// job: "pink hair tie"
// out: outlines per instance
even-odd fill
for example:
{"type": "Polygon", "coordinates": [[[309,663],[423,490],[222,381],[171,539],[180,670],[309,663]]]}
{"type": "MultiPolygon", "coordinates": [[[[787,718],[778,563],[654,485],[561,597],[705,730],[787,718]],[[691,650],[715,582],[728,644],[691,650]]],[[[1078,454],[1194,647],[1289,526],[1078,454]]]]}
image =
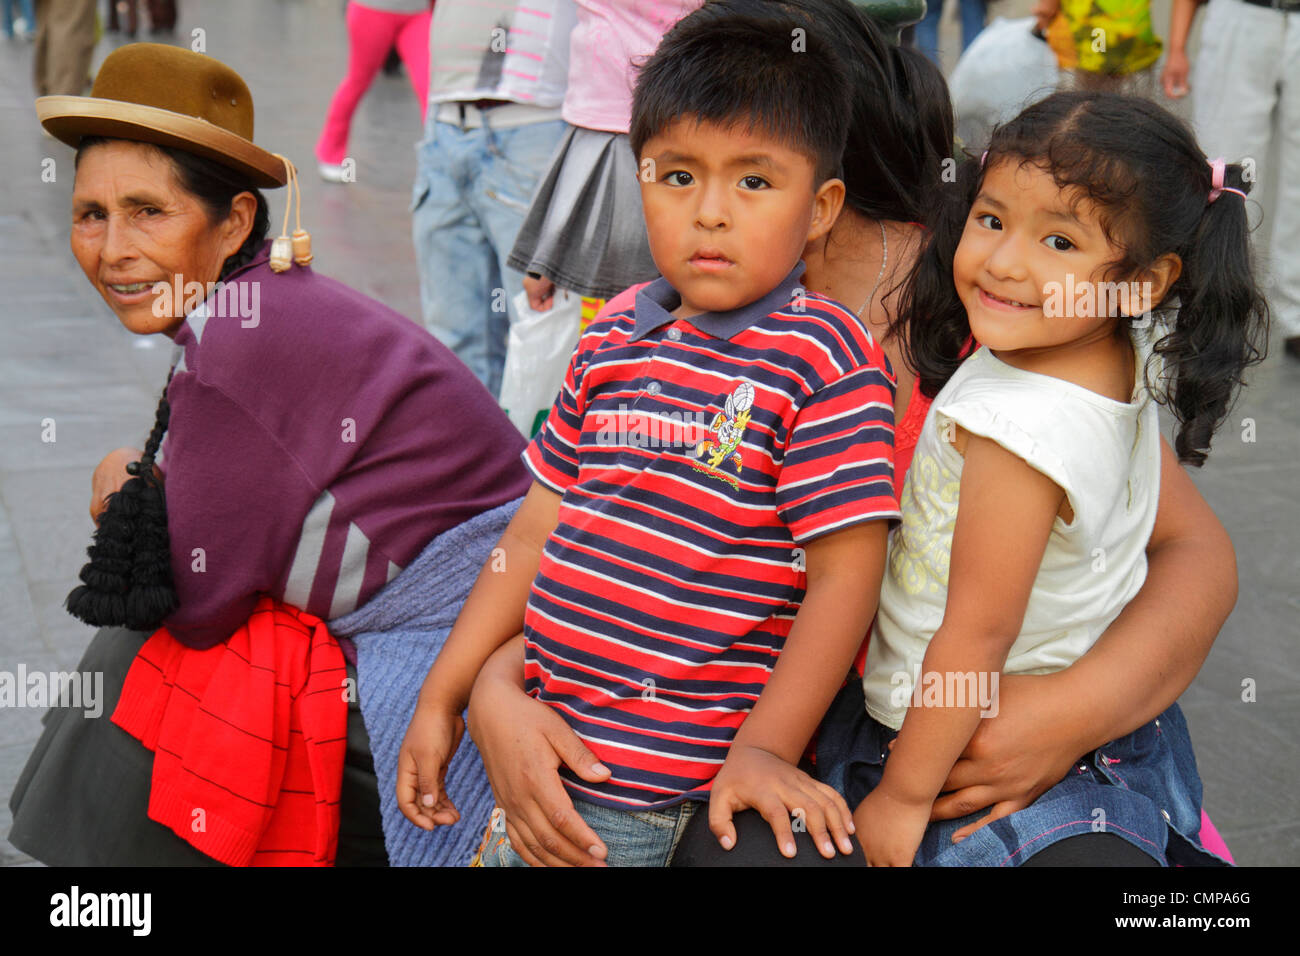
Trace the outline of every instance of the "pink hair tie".
{"type": "Polygon", "coordinates": [[[981,167],[982,169],[985,165],[988,154],[987,148],[983,153],[980,161],[981,167]]]}
{"type": "Polygon", "coordinates": [[[1213,160],[1208,161],[1212,171],[1212,187],[1208,199],[1208,203],[1214,203],[1221,194],[1225,192],[1235,193],[1246,200],[1246,195],[1242,190],[1224,186],[1225,161],[1222,156],[1213,160]]]}

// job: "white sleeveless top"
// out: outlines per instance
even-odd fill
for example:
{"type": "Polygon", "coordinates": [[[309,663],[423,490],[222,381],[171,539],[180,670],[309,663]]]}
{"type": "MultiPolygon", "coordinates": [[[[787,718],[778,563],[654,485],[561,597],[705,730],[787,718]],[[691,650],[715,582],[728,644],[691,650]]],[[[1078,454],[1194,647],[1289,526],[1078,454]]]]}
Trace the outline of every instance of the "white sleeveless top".
{"type": "Polygon", "coordinates": [[[1136,374],[1132,403],[1120,403],[1067,381],[1011,367],[983,347],[961,365],[936,398],[926,419],[902,493],[902,522],[891,531],[878,615],[868,650],[864,688],[869,716],[894,729],[900,728],[929,642],[943,620],[963,458],[944,436],[955,433],[951,423],[998,443],[1050,478],[1066,492],[1074,517],[1068,524],[1058,515],[1031,593],[1019,637],[1011,648],[1002,674],[1041,674],[1063,669],[1084,654],[1142,586],[1146,572],[1145,549],[1155,521],[1160,477],[1160,449],[1156,406],[1144,384],[1143,370],[1150,355],[1148,336],[1135,333],[1136,374]]]}

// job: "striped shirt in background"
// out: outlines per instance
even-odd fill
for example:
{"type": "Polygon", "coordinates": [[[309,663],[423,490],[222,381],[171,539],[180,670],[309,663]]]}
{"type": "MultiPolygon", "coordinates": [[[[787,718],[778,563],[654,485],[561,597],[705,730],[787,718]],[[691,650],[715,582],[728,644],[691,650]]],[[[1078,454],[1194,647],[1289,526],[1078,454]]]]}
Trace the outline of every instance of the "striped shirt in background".
{"type": "Polygon", "coordinates": [[[558,119],[566,88],[569,65],[569,36],[577,19],[574,0],[529,0],[525,4],[507,0],[438,0],[431,20],[429,104],[496,98],[555,111],[538,119],[558,119]]]}
{"type": "Polygon", "coordinates": [[[664,278],[639,291],[635,307],[592,323],[580,341],[555,408],[523,458],[539,482],[563,496],[557,529],[547,542],[525,615],[527,690],[558,711],[613,774],[606,784],[590,784],[561,769],[568,788],[587,801],[632,810],[668,806],[708,789],[739,726],[764,687],[803,599],[806,580],[800,544],[864,521],[897,518],[892,459],[894,378],[883,352],[852,313],[835,302],[798,289],[801,262],[772,293],[743,309],[676,320],[669,313],[681,300],[664,278]]]}

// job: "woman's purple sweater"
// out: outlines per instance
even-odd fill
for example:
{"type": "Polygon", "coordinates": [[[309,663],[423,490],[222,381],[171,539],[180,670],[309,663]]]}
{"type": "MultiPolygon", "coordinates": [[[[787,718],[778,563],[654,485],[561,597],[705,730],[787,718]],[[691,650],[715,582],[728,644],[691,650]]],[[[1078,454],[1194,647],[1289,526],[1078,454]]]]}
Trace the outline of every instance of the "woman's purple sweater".
{"type": "Polygon", "coordinates": [[[209,297],[181,326],[174,340],[183,351],[168,391],[172,414],[159,467],[164,473],[173,570],[180,607],[164,624],[184,644],[201,649],[221,642],[245,622],[260,593],[267,593],[329,621],[364,604],[441,532],[525,493],[530,482],[519,458],[526,442],[472,373],[427,331],[377,301],[301,266],[277,275],[268,266],[269,242],[257,259],[228,277],[226,285],[256,283],[209,297]]]}

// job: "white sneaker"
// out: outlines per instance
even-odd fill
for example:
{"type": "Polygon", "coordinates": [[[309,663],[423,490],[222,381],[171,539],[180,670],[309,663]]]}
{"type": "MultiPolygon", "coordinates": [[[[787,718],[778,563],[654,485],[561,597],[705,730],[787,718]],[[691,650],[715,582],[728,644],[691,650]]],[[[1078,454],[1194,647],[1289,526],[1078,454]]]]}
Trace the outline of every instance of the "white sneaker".
{"type": "Polygon", "coordinates": [[[343,183],[347,181],[345,178],[347,172],[345,168],[342,164],[331,164],[323,162],[318,162],[318,168],[319,174],[323,180],[333,183],[343,183]]]}

